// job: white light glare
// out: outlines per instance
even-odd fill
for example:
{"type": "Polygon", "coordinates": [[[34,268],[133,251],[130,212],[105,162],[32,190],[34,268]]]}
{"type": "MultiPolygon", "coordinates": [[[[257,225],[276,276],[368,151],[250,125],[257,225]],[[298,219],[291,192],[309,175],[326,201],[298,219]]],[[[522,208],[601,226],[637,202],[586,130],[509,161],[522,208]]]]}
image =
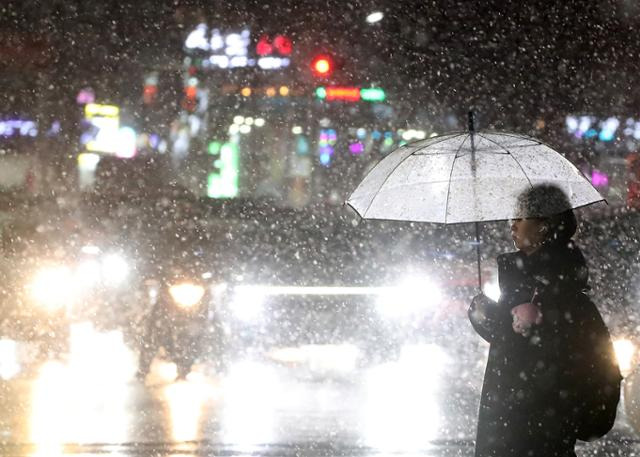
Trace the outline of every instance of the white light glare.
{"type": "Polygon", "coordinates": [[[232,308],[236,317],[244,321],[252,321],[258,319],[262,313],[264,302],[267,292],[264,288],[257,286],[239,286],[236,287],[234,299],[232,303],[232,308]]]}
{"type": "Polygon", "coordinates": [[[407,130],[402,133],[402,137],[405,141],[409,141],[414,139],[421,140],[426,138],[426,132],[422,130],[408,129],[410,130],[407,130]]]}
{"type": "Polygon", "coordinates": [[[99,283],[101,279],[101,270],[99,262],[93,259],[89,259],[84,261],[79,264],[77,268],[75,273],[78,283],[79,287],[91,287],[99,283]]]}
{"type": "Polygon", "coordinates": [[[303,345],[299,347],[288,347],[276,349],[269,354],[272,359],[285,363],[304,364],[308,366],[313,372],[328,373],[349,373],[356,369],[358,360],[361,356],[360,350],[357,346],[347,343],[342,344],[337,344],[303,345]]]}
{"type": "Polygon", "coordinates": [[[256,127],[261,127],[265,125],[265,120],[262,118],[259,118],[255,119],[254,123],[256,127]]]}
{"type": "Polygon", "coordinates": [[[367,445],[382,451],[385,455],[397,453],[408,454],[412,451],[423,450],[430,445],[443,426],[438,396],[442,389],[443,371],[446,366],[447,359],[441,348],[436,345],[420,345],[411,347],[403,347],[398,361],[378,365],[367,371],[364,378],[364,393],[362,415],[362,438],[367,445]]]}
{"type": "Polygon", "coordinates": [[[51,311],[59,309],[70,304],[74,296],[74,281],[70,270],[63,266],[54,266],[41,269],[36,275],[30,287],[31,294],[37,303],[42,306],[51,311]]]}
{"type": "Polygon", "coordinates": [[[102,264],[103,279],[107,282],[113,284],[121,284],[127,277],[129,273],[129,266],[126,260],[120,254],[110,254],[103,259],[102,264]]]}
{"type": "Polygon", "coordinates": [[[486,296],[492,300],[497,302],[501,296],[501,292],[497,280],[492,280],[486,282],[483,287],[483,292],[486,296]]]}
{"type": "Polygon", "coordinates": [[[412,317],[439,304],[442,300],[442,293],[439,287],[430,280],[418,277],[412,277],[405,280],[400,286],[387,289],[379,295],[377,304],[379,312],[385,317],[393,319],[400,319],[412,317]]]}
{"type": "Polygon", "coordinates": [[[81,248],[81,252],[88,255],[96,255],[100,253],[100,249],[98,246],[92,245],[86,245],[81,248]]]}
{"type": "Polygon", "coordinates": [[[292,129],[292,133],[295,134],[301,134],[302,132],[302,127],[300,126],[294,126],[292,129]]]}
{"type": "Polygon", "coordinates": [[[284,383],[273,368],[267,365],[247,360],[236,363],[229,368],[228,375],[223,378],[221,395],[226,401],[220,417],[221,438],[224,443],[231,443],[241,449],[254,449],[256,445],[263,443],[271,443],[275,439],[276,427],[276,413],[291,397],[290,392],[286,392],[284,383]]]}
{"type": "Polygon", "coordinates": [[[384,16],[383,12],[377,11],[376,11],[371,13],[367,16],[366,21],[371,24],[376,23],[382,20],[384,16]]]}
{"type": "Polygon", "coordinates": [[[204,295],[205,289],[200,285],[188,283],[183,283],[171,286],[169,290],[172,297],[179,306],[185,308],[190,308],[198,304],[204,295]]]}
{"type": "Polygon", "coordinates": [[[17,357],[17,344],[15,341],[6,339],[0,339],[0,379],[7,380],[13,378],[20,372],[20,366],[17,357]]]}
{"type": "Polygon", "coordinates": [[[635,352],[635,348],[634,343],[627,339],[619,339],[614,341],[614,348],[616,356],[621,372],[625,375],[631,371],[635,352]]]}

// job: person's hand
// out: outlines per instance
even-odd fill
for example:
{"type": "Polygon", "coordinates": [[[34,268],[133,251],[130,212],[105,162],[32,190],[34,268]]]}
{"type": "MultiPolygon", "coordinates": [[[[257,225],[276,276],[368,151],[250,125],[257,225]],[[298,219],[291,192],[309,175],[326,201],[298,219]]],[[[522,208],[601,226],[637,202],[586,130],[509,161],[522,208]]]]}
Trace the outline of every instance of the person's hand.
{"type": "Polygon", "coordinates": [[[535,325],[539,325],[542,323],[543,317],[540,307],[534,303],[523,303],[511,309],[511,313],[513,318],[512,328],[517,333],[524,336],[528,336],[530,333],[531,327],[535,325]]]}
{"type": "Polygon", "coordinates": [[[495,305],[495,302],[487,297],[487,296],[481,293],[473,297],[469,310],[469,314],[472,319],[476,322],[481,323],[487,318],[487,312],[490,305],[495,305]]]}

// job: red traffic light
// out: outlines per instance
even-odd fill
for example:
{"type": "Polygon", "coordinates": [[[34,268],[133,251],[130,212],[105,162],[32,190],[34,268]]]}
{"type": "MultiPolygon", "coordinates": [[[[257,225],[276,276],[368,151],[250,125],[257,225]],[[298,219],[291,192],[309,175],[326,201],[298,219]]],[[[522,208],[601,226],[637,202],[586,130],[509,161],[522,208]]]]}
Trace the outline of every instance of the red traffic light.
{"type": "Polygon", "coordinates": [[[311,68],[315,75],[321,77],[325,77],[329,76],[332,72],[334,66],[333,61],[330,56],[324,55],[317,55],[313,60],[311,64],[311,68]]]}

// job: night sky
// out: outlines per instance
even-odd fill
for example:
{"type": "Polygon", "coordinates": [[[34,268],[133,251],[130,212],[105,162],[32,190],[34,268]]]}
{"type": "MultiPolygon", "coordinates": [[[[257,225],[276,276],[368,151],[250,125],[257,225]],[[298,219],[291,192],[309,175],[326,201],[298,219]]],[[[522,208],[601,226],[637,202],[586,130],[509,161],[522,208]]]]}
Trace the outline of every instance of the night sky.
{"type": "Polygon", "coordinates": [[[164,68],[167,72],[181,64],[182,44],[188,29],[200,22],[232,28],[247,24],[255,31],[287,33],[304,60],[317,49],[327,49],[341,58],[343,75],[355,82],[381,83],[411,103],[445,105],[463,111],[472,105],[496,122],[517,122],[554,112],[635,113],[638,100],[636,93],[640,44],[636,29],[640,7],[627,0],[511,3],[478,1],[373,1],[343,2],[338,0],[301,2],[291,0],[234,2],[210,1],[109,1],[4,1],[0,22],[3,87],[2,101],[7,110],[33,110],[32,94],[40,94],[51,103],[67,103],[80,85],[89,84],[118,99],[138,96],[143,73],[150,68],[164,68]],[[380,24],[368,25],[364,19],[369,11],[378,9],[387,14],[380,24]]]}

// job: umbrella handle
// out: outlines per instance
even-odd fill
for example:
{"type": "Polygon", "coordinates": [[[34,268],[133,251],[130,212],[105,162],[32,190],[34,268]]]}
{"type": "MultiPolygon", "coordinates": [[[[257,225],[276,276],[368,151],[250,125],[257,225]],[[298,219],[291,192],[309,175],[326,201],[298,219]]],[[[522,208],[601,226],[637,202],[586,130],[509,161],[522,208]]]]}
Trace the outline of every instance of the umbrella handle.
{"type": "Polygon", "coordinates": [[[478,222],[475,222],[476,247],[477,259],[478,286],[480,292],[482,293],[482,277],[481,264],[480,241],[480,227],[478,222]]]}

